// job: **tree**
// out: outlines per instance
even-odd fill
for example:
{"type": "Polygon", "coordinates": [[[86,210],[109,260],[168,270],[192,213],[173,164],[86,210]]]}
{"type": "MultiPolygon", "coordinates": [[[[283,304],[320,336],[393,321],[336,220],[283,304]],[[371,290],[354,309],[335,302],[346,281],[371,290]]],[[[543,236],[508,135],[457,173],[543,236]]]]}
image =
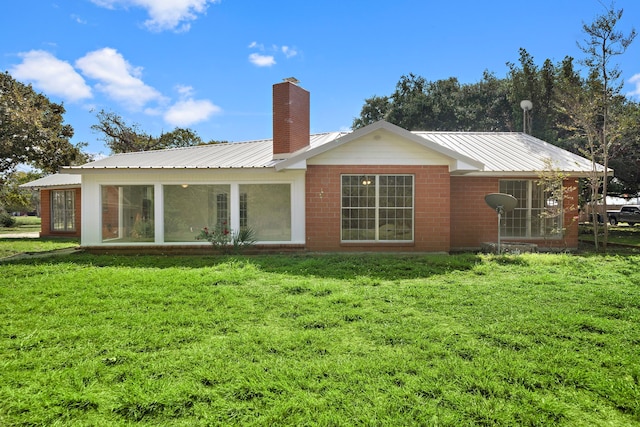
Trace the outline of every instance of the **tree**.
{"type": "Polygon", "coordinates": [[[34,91],[30,85],[25,85],[17,81],[6,72],[0,74],[0,182],[20,164],[27,164],[49,173],[56,173],[60,166],[75,164],[83,162],[88,158],[81,150],[86,144],[82,143],[74,145],[69,141],[74,132],[72,127],[64,122],[63,116],[66,109],[60,104],[52,103],[47,97],[34,91]]]}
{"type": "Polygon", "coordinates": [[[34,172],[14,171],[7,176],[5,182],[0,188],[0,205],[9,212],[37,211],[39,204],[39,194],[29,189],[20,188],[19,185],[29,182],[42,177],[42,173],[34,172]]]}
{"type": "MultiPolygon", "coordinates": [[[[621,195],[637,195],[640,184],[640,104],[632,101],[624,97],[617,97],[616,101],[612,107],[612,115],[617,118],[618,127],[620,128],[618,143],[612,146],[610,153],[610,165],[615,171],[617,185],[616,192],[621,195]]],[[[610,182],[609,185],[614,184],[614,182],[610,182]]]]}
{"type": "MultiPolygon", "coordinates": [[[[177,128],[170,132],[164,133],[158,137],[153,136],[140,130],[139,125],[135,124],[131,125],[127,124],[122,117],[113,112],[107,112],[102,110],[97,114],[98,124],[92,126],[93,130],[103,134],[102,139],[114,154],[120,153],[144,151],[183,147],[202,145],[203,141],[195,132],[189,129],[177,128]]],[[[216,141],[212,141],[208,143],[213,143],[216,141]]]]}
{"type": "MultiPolygon", "coordinates": [[[[583,31],[586,37],[583,43],[578,43],[578,47],[587,55],[583,62],[589,68],[591,77],[600,81],[601,86],[596,107],[599,121],[598,129],[598,140],[601,159],[606,174],[609,164],[609,154],[612,146],[616,144],[616,140],[619,133],[610,117],[612,99],[620,92],[622,85],[620,81],[621,72],[617,64],[612,64],[614,57],[623,54],[636,36],[636,31],[632,28],[627,36],[615,29],[623,15],[623,9],[615,10],[613,2],[607,9],[605,14],[597,16],[591,24],[583,24],[583,31]]],[[[606,214],[607,208],[607,179],[603,179],[603,209],[606,214]]],[[[606,251],[608,230],[605,226],[603,246],[606,251]]],[[[593,162],[597,161],[596,157],[592,156],[593,162]]]]}

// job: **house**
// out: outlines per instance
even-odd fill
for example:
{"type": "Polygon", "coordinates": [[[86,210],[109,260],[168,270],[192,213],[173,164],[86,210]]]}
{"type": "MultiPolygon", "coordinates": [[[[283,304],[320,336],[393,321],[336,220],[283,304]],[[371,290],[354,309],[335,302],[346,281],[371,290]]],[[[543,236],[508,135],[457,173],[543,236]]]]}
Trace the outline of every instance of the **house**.
{"type": "Polygon", "coordinates": [[[41,226],[40,237],[81,237],[81,175],[54,174],[20,185],[20,187],[40,190],[40,206],[41,226]]]}
{"type": "Polygon", "coordinates": [[[483,201],[486,194],[499,192],[512,194],[519,201],[515,210],[502,216],[502,241],[528,242],[551,247],[576,248],[578,241],[577,207],[551,219],[539,214],[563,201],[551,200],[536,182],[547,158],[569,177],[563,181],[577,205],[577,179],[588,176],[592,168],[591,161],[523,133],[440,132],[410,132],[383,120],[352,132],[331,132],[310,135],[310,93],[289,79],[273,86],[273,135],[272,139],[113,155],[81,166],[63,167],[64,175],[81,177],[81,193],[75,192],[76,222],[81,221],[81,246],[94,249],[185,250],[200,248],[204,243],[194,238],[202,228],[224,224],[234,231],[249,227],[256,233],[258,249],[325,251],[367,251],[444,252],[479,249],[483,242],[495,241],[498,233],[497,214],[483,201]]]}

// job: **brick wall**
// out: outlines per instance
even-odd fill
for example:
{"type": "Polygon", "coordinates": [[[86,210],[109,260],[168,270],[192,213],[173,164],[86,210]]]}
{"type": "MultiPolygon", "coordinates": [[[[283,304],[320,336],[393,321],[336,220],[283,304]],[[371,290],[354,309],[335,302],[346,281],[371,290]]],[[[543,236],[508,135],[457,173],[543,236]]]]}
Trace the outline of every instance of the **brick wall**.
{"type": "Polygon", "coordinates": [[[292,153],[301,149],[308,145],[310,140],[310,96],[309,92],[293,83],[289,82],[285,82],[273,85],[273,151],[274,155],[292,153]]]}
{"type": "Polygon", "coordinates": [[[51,229],[51,190],[40,190],[40,203],[41,225],[40,237],[80,237],[81,233],[81,191],[80,187],[75,189],[71,189],[75,192],[75,217],[74,219],[75,231],[55,231],[51,229]]]}
{"type": "Polygon", "coordinates": [[[448,166],[356,166],[342,165],[336,166],[320,165],[308,165],[306,179],[306,241],[308,249],[314,251],[362,251],[408,251],[431,252],[449,251],[450,243],[450,206],[449,202],[450,180],[448,166]],[[411,174],[415,176],[414,187],[415,196],[414,207],[414,241],[409,243],[340,243],[341,193],[341,174],[411,174]]]}
{"type": "MultiPolygon", "coordinates": [[[[482,242],[497,242],[497,213],[487,206],[484,200],[485,194],[499,192],[499,177],[451,177],[451,246],[452,250],[479,248],[482,242]]],[[[505,239],[508,240],[536,244],[540,247],[577,249],[578,239],[578,226],[577,215],[578,187],[576,178],[564,181],[564,188],[573,187],[570,196],[573,200],[565,202],[565,208],[574,207],[566,212],[563,220],[566,231],[564,238],[558,239],[505,239]]]]}
{"type": "Polygon", "coordinates": [[[488,207],[484,200],[486,194],[499,192],[499,179],[494,177],[451,177],[451,244],[453,249],[479,248],[482,242],[491,242],[497,240],[497,216],[495,211],[488,207]]]}

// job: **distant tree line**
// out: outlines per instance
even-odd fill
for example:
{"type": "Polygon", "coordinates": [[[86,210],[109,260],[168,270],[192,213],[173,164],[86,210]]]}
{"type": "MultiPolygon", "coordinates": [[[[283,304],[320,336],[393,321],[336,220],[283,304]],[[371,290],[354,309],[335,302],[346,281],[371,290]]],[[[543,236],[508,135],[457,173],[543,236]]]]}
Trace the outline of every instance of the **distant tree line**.
{"type": "MultiPolygon", "coordinates": [[[[365,100],[359,117],[355,118],[352,125],[354,130],[383,119],[411,131],[473,131],[496,132],[522,132],[524,128],[524,115],[520,104],[522,100],[531,100],[533,108],[528,114],[527,132],[536,137],[570,151],[585,155],[586,138],[583,131],[575,119],[571,110],[576,91],[582,92],[581,99],[593,99],[602,84],[599,78],[592,73],[586,78],[581,77],[574,64],[574,58],[568,57],[556,64],[547,58],[540,67],[536,65],[533,57],[524,49],[520,49],[519,63],[506,63],[509,70],[506,77],[500,78],[486,70],[479,82],[467,84],[460,83],[456,77],[433,81],[412,73],[400,77],[393,94],[384,96],[373,96],[365,100]]],[[[640,181],[640,104],[624,96],[618,90],[612,93],[610,117],[614,120],[617,134],[616,142],[611,148],[609,165],[616,171],[613,192],[636,194],[640,181]]],[[[601,126],[600,118],[593,116],[594,126],[601,126]]]]}

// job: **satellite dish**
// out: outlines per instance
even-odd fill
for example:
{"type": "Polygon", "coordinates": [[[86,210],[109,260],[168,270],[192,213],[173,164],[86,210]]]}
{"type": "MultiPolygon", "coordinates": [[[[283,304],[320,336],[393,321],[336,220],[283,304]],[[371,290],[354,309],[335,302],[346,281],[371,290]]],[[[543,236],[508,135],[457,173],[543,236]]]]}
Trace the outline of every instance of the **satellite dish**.
{"type": "Polygon", "coordinates": [[[501,230],[500,226],[501,220],[501,216],[503,213],[512,211],[517,205],[517,199],[513,196],[509,194],[503,193],[490,193],[485,196],[485,201],[487,204],[489,206],[497,212],[498,216],[498,236],[497,251],[499,255],[501,252],[501,230]]]}
{"type": "Polygon", "coordinates": [[[526,111],[532,110],[533,106],[532,102],[529,100],[524,100],[522,101],[521,101],[520,105],[523,110],[526,111]]]}
{"type": "Polygon", "coordinates": [[[503,193],[490,193],[485,196],[485,201],[492,209],[496,210],[501,209],[503,213],[512,211],[516,207],[517,203],[517,199],[513,196],[509,194],[503,193]]]}

